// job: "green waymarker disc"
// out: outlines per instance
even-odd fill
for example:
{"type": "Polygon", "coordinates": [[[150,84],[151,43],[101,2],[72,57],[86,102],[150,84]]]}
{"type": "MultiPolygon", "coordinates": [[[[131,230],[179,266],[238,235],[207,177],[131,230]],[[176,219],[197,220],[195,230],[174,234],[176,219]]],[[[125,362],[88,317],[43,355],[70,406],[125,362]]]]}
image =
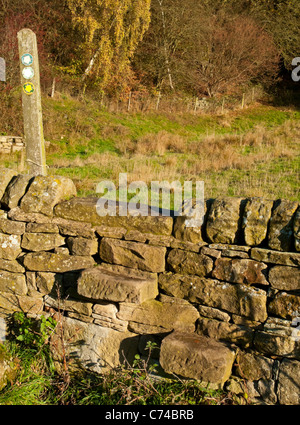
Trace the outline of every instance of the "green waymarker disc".
{"type": "Polygon", "coordinates": [[[22,64],[26,66],[30,66],[33,62],[33,56],[31,54],[27,53],[23,54],[21,58],[22,64]]]}

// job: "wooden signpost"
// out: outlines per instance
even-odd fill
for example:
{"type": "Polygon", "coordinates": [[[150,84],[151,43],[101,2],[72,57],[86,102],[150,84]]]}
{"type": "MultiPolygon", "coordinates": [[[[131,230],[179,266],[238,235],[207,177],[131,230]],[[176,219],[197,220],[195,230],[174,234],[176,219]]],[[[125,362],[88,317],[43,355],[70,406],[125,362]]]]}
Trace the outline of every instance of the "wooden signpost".
{"type": "Polygon", "coordinates": [[[22,29],[18,34],[18,39],[20,62],[22,93],[23,116],[24,124],[24,132],[26,148],[26,159],[30,174],[37,175],[47,175],[45,148],[42,117],[41,93],[38,54],[36,36],[34,32],[29,29],[22,29]]]}

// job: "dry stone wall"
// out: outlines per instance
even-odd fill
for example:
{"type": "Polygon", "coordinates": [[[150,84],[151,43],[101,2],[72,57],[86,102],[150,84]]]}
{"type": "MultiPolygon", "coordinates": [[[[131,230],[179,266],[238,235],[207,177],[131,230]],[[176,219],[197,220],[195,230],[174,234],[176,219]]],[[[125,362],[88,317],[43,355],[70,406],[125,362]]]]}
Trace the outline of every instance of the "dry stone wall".
{"type": "MultiPolygon", "coordinates": [[[[14,311],[22,311],[34,317],[44,314],[63,315],[63,329],[71,362],[100,373],[117,366],[126,359],[130,362],[138,352],[144,356],[147,341],[155,341],[160,348],[152,353],[160,365],[160,374],[168,376],[174,374],[208,383],[213,387],[224,387],[239,395],[247,393],[251,401],[272,404],[300,404],[300,208],[297,202],[282,200],[273,201],[260,198],[221,198],[206,201],[206,213],[202,228],[188,228],[185,217],[98,216],[96,209],[97,198],[77,198],[74,183],[65,177],[17,175],[13,170],[0,169],[0,317],[7,319],[14,311]]],[[[58,361],[61,357],[62,349],[60,337],[54,333],[52,338],[53,354],[58,361]]]]}

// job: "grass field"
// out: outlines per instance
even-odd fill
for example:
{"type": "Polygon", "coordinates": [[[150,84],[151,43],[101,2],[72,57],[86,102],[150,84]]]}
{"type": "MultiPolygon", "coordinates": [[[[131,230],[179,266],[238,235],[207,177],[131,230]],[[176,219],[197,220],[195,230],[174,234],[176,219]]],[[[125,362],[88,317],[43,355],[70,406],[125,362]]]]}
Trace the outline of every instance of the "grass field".
{"type": "MultiPolygon", "coordinates": [[[[277,107],[256,103],[249,107],[219,114],[191,113],[179,113],[173,114],[166,112],[129,113],[125,112],[113,113],[101,108],[95,101],[74,99],[66,95],[57,95],[56,99],[43,98],[44,128],[47,145],[47,162],[50,174],[68,176],[74,180],[80,196],[87,196],[95,194],[96,185],[102,180],[109,179],[117,184],[119,173],[128,173],[128,182],[139,180],[147,182],[166,180],[170,182],[174,180],[203,180],[205,185],[205,197],[230,196],[263,196],[274,199],[280,198],[300,200],[299,187],[300,153],[300,110],[295,108],[277,107]]],[[[1,163],[6,166],[17,167],[19,158],[16,154],[12,156],[2,154],[1,163]]]]}

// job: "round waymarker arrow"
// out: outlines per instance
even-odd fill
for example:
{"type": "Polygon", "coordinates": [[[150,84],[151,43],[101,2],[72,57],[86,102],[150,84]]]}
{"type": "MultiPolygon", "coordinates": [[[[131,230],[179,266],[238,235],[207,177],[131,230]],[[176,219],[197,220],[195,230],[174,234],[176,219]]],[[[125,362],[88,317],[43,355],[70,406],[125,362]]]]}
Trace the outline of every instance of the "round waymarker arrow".
{"type": "Polygon", "coordinates": [[[27,53],[23,54],[21,58],[22,64],[26,66],[30,66],[33,62],[33,56],[31,54],[27,53]]]}
{"type": "Polygon", "coordinates": [[[34,74],[34,71],[32,67],[27,67],[22,70],[22,74],[23,78],[28,80],[29,79],[33,78],[34,74]]]}
{"type": "Polygon", "coordinates": [[[34,92],[35,88],[34,90],[34,85],[31,83],[27,83],[23,85],[23,90],[27,95],[31,95],[34,92]]]}

